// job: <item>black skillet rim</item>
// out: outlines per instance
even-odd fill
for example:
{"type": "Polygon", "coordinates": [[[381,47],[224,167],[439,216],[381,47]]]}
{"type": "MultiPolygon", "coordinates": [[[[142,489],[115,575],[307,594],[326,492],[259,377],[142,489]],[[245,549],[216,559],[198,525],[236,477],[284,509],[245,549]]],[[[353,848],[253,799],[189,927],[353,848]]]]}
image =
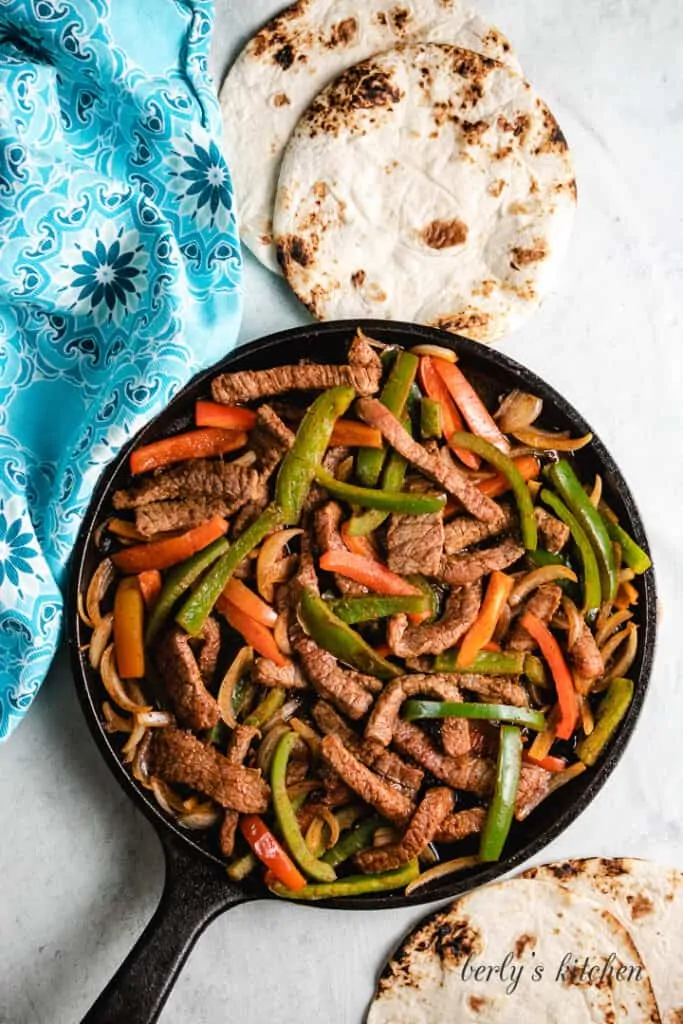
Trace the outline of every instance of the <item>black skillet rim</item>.
{"type": "MultiPolygon", "coordinates": [[[[574,407],[541,378],[505,354],[464,338],[423,326],[398,321],[350,320],[305,325],[278,332],[240,347],[218,363],[194,377],[153,420],[143,427],[121,450],[117,457],[105,468],[93,492],[70,560],[66,628],[75,685],[88,727],[115,778],[156,829],[170,833],[202,859],[224,867],[224,863],[166,817],[153,799],[149,798],[123,765],[102,726],[87,678],[90,671],[80,648],[84,639],[76,608],[90,542],[112,481],[131,451],[170,411],[204,390],[216,373],[229,371],[237,363],[247,363],[256,355],[272,348],[286,353],[288,344],[331,335],[350,339],[358,326],[376,339],[406,346],[429,343],[454,349],[467,363],[484,364],[483,373],[513,375],[517,385],[540,395],[553,406],[553,419],[557,414],[581,434],[592,431],[591,456],[608,479],[611,493],[618,499],[622,521],[640,545],[649,550],[641,517],[624,477],[604,444],[574,407]]],[[[417,906],[453,897],[493,881],[528,860],[561,834],[593,801],[614,770],[632,736],[647,693],[654,655],[656,628],[656,593],[654,572],[651,568],[642,578],[643,602],[641,615],[640,668],[637,674],[635,696],[626,718],[609,744],[607,756],[594,768],[570,783],[566,791],[579,794],[563,812],[531,839],[497,863],[468,871],[405,897],[401,892],[359,897],[348,897],[302,904],[328,908],[369,910],[417,906]]],[[[226,879],[226,888],[239,889],[246,899],[275,898],[262,883],[250,882],[237,887],[226,879]]]]}

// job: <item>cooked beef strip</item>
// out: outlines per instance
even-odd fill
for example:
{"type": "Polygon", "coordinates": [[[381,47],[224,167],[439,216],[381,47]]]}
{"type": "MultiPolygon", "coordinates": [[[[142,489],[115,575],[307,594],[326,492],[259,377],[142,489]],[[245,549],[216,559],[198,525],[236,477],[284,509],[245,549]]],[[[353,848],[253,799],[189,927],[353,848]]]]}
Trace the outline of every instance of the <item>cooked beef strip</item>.
{"type": "Polygon", "coordinates": [[[365,728],[365,738],[388,747],[396,728],[402,703],[410,697],[420,695],[444,701],[460,699],[460,692],[454,677],[443,674],[427,675],[416,674],[400,676],[387,683],[375,703],[365,728]]]}
{"type": "Polygon", "coordinates": [[[604,675],[605,669],[602,657],[594,637],[589,627],[584,621],[579,635],[574,644],[568,651],[570,662],[577,675],[587,680],[594,680],[604,675]]]}
{"type": "Polygon", "coordinates": [[[387,750],[382,745],[370,740],[363,740],[350,728],[339,714],[326,701],[318,701],[312,710],[313,717],[322,732],[327,735],[336,735],[357,758],[392,786],[406,795],[411,799],[415,797],[423,780],[423,772],[417,768],[405,764],[398,755],[387,750]]]}
{"type": "Polygon", "coordinates": [[[441,781],[452,788],[471,792],[479,796],[486,795],[493,790],[496,774],[496,762],[471,756],[455,759],[441,753],[426,734],[417,725],[399,719],[394,731],[393,746],[404,755],[410,757],[441,781]]]}
{"type": "Polygon", "coordinates": [[[263,813],[268,809],[270,790],[259,771],[232,764],[228,759],[213,748],[204,744],[191,733],[172,727],[154,730],[151,748],[151,760],[153,773],[170,783],[184,784],[203,793],[225,808],[230,808],[242,813],[263,813]]]}
{"type": "Polygon", "coordinates": [[[449,521],[444,528],[444,550],[447,555],[452,555],[510,529],[515,523],[515,517],[509,505],[501,505],[500,507],[504,515],[502,520],[494,524],[482,522],[470,516],[459,516],[449,521]]]}
{"type": "MultiPolygon", "coordinates": [[[[343,513],[341,506],[332,500],[315,509],[314,516],[314,527],[317,542],[322,554],[331,551],[347,551],[341,536],[340,529],[343,513]]],[[[356,596],[369,593],[367,587],[339,574],[334,574],[335,584],[342,594],[356,596]]]]}
{"type": "Polygon", "coordinates": [[[481,602],[482,584],[478,581],[471,585],[453,589],[447,599],[442,617],[437,622],[410,625],[407,615],[396,615],[390,619],[387,631],[387,642],[395,655],[402,658],[412,658],[426,654],[438,654],[455,645],[471,626],[478,614],[481,602]]]}
{"type": "Polygon", "coordinates": [[[251,499],[241,507],[231,522],[230,534],[231,538],[236,539],[253,523],[267,506],[270,500],[270,491],[268,481],[258,475],[256,484],[251,499]]]}
{"type": "Polygon", "coordinates": [[[503,515],[498,505],[480,492],[454,464],[447,465],[436,455],[428,453],[419,442],[415,441],[388,409],[378,399],[362,398],[356,404],[357,413],[366,423],[379,429],[389,444],[408,460],[419,468],[425,476],[441,485],[444,489],[455,496],[472,515],[485,522],[497,523],[502,521],[503,515]]]}
{"type": "Polygon", "coordinates": [[[548,795],[552,774],[538,766],[523,762],[515,805],[515,818],[519,821],[524,820],[542,801],[548,795]]]}
{"type": "MultiPolygon", "coordinates": [[[[207,687],[211,685],[215,672],[220,652],[221,640],[221,634],[220,627],[215,618],[209,615],[202,629],[197,657],[197,662],[202,680],[207,687]]],[[[194,642],[190,641],[190,645],[192,648],[194,642]]]]}
{"type": "MultiPolygon", "coordinates": [[[[228,743],[226,754],[227,760],[233,765],[241,765],[246,758],[252,741],[260,735],[258,729],[252,726],[238,725],[233,732],[228,743]]],[[[231,857],[233,853],[239,814],[236,810],[226,809],[219,835],[219,844],[224,857],[231,857]]]]}
{"type": "Polygon", "coordinates": [[[352,386],[360,395],[372,395],[378,390],[382,375],[382,365],[378,355],[365,341],[353,342],[349,355],[350,364],[341,366],[313,364],[281,366],[259,371],[242,371],[217,376],[211,383],[212,396],[215,401],[227,404],[241,403],[294,390],[324,390],[341,385],[352,386]]]}
{"type": "MultiPolygon", "coordinates": [[[[455,717],[451,717],[441,720],[441,742],[445,753],[449,756],[456,758],[463,757],[470,753],[472,749],[472,741],[470,731],[470,722],[466,719],[455,717]]],[[[463,697],[459,694],[455,703],[460,703],[463,697]]]]}
{"type": "Polygon", "coordinates": [[[284,687],[290,689],[309,689],[308,684],[296,662],[289,661],[283,666],[279,666],[270,660],[262,657],[255,660],[251,675],[252,681],[259,685],[271,687],[284,687]]]}
{"type": "MultiPolygon", "coordinates": [[[[543,623],[547,625],[554,615],[558,608],[562,597],[562,590],[558,585],[550,583],[539,587],[531,596],[526,603],[524,610],[532,613],[543,623]]],[[[536,642],[518,620],[512,625],[507,644],[510,650],[516,651],[531,652],[537,647],[536,642]]]]}
{"type": "Polygon", "coordinates": [[[387,552],[387,564],[392,571],[401,575],[420,574],[434,577],[438,572],[443,552],[444,536],[443,511],[420,515],[402,515],[392,514],[386,534],[387,552]]]}
{"type": "Polygon", "coordinates": [[[180,629],[174,626],[160,636],[154,647],[154,656],[164,690],[180,723],[185,726],[197,731],[211,728],[218,723],[221,717],[220,707],[214,697],[207,691],[196,659],[190,645],[188,636],[180,629]]]}
{"type": "Polygon", "coordinates": [[[387,819],[400,825],[404,825],[412,815],[413,805],[409,798],[390,786],[364,765],[348,750],[337,736],[327,734],[321,742],[321,753],[324,760],[333,767],[346,784],[366,802],[372,806],[387,819]]]}
{"type": "Polygon", "coordinates": [[[453,813],[446,817],[434,837],[435,841],[441,843],[450,843],[459,841],[481,831],[486,817],[486,812],[483,808],[475,807],[453,813]]]}
{"type": "Polygon", "coordinates": [[[216,515],[228,518],[243,505],[243,496],[228,503],[222,499],[197,496],[186,499],[155,502],[139,507],[135,511],[135,527],[146,539],[158,533],[176,530],[186,530],[200,525],[216,515]]]}
{"type": "Polygon", "coordinates": [[[476,693],[486,703],[499,703],[511,705],[518,707],[528,707],[529,701],[526,688],[513,677],[501,676],[491,676],[471,674],[458,674],[456,678],[461,689],[470,693],[476,693]]]}
{"type": "Polygon", "coordinates": [[[524,549],[514,538],[507,538],[496,546],[463,554],[444,556],[440,567],[439,578],[452,585],[459,585],[470,584],[496,570],[504,570],[519,560],[524,554],[524,549]]]}
{"type": "Polygon", "coordinates": [[[534,510],[535,517],[540,537],[544,547],[552,553],[559,554],[569,539],[570,531],[568,526],[542,508],[537,506],[534,510]]]}
{"type": "Polygon", "coordinates": [[[433,838],[446,817],[452,812],[454,799],[452,791],[444,787],[435,787],[428,790],[421,801],[409,823],[405,833],[398,843],[370,848],[354,856],[354,862],[364,873],[376,873],[393,870],[417,857],[433,838]]]}
{"type": "Polygon", "coordinates": [[[130,509],[155,502],[173,499],[186,500],[189,496],[221,499],[228,505],[239,500],[248,501],[254,492],[258,479],[258,472],[253,468],[229,462],[207,459],[194,459],[155,473],[142,479],[130,489],[115,492],[113,502],[115,509],[130,509]]]}
{"type": "Polygon", "coordinates": [[[295,435],[268,404],[263,404],[258,409],[256,415],[256,425],[250,435],[250,447],[256,452],[259,472],[262,480],[268,480],[286,452],[291,448],[294,442],[295,435]]]}

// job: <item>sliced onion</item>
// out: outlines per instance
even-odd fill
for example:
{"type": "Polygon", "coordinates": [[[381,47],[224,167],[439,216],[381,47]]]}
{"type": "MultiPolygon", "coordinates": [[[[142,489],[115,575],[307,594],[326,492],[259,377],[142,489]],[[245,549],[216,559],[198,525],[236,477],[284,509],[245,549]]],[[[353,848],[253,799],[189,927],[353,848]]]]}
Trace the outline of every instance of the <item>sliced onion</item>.
{"type": "Polygon", "coordinates": [[[109,642],[113,627],[113,613],[107,613],[101,619],[94,629],[90,642],[89,649],[89,664],[94,670],[98,670],[101,662],[102,656],[109,642]]]}
{"type": "Polygon", "coordinates": [[[293,698],[284,704],[263,726],[261,730],[262,734],[264,735],[277,724],[281,722],[287,723],[299,708],[300,704],[299,699],[293,698]]]}
{"type": "Polygon", "coordinates": [[[77,614],[81,621],[87,626],[92,629],[94,628],[94,624],[86,612],[84,604],[84,594],[79,590],[77,597],[77,614]]]}
{"type": "Polygon", "coordinates": [[[196,809],[200,803],[199,797],[195,794],[183,800],[183,809],[186,811],[192,811],[196,809]]]}
{"type": "Polygon", "coordinates": [[[248,467],[253,465],[257,460],[256,452],[252,449],[250,449],[230,462],[233,465],[244,466],[248,467]]]}
{"type": "Polygon", "coordinates": [[[578,577],[571,569],[563,564],[541,566],[526,574],[515,584],[509,599],[509,603],[512,608],[518,607],[532,590],[557,579],[566,579],[576,582],[578,577]]]}
{"type": "Polygon", "coordinates": [[[623,630],[618,631],[614,634],[599,648],[604,664],[607,665],[607,663],[624,641],[627,640],[636,628],[633,623],[628,623],[623,630]]]}
{"type": "Polygon", "coordinates": [[[146,728],[138,722],[136,715],[135,725],[126,743],[122,749],[123,760],[127,764],[131,764],[134,759],[137,748],[146,735],[146,728]]]}
{"type": "Polygon", "coordinates": [[[102,711],[105,722],[105,732],[110,733],[122,732],[125,733],[131,733],[134,726],[133,720],[119,715],[109,702],[105,701],[102,705],[102,711]]]}
{"type": "Polygon", "coordinates": [[[173,716],[170,712],[157,710],[135,714],[136,719],[139,723],[148,728],[157,728],[166,727],[172,724],[174,720],[173,716]]]}
{"type": "Polygon", "coordinates": [[[578,609],[575,604],[569,597],[563,596],[562,601],[562,606],[568,621],[568,627],[567,647],[571,651],[583,633],[584,621],[578,609]]]}
{"type": "Polygon", "coordinates": [[[594,484],[591,492],[589,496],[589,499],[593,507],[597,509],[600,503],[602,495],[603,485],[602,477],[598,474],[596,474],[594,484]]]}
{"type": "Polygon", "coordinates": [[[318,811],[318,815],[327,826],[329,833],[326,843],[326,849],[332,848],[339,841],[341,829],[337,819],[328,807],[323,807],[318,811]]]}
{"type": "Polygon", "coordinates": [[[278,647],[283,654],[290,657],[294,654],[289,640],[288,629],[288,614],[282,614],[278,616],[273,632],[275,641],[278,647]]]}
{"type": "Polygon", "coordinates": [[[317,779],[305,779],[287,787],[287,793],[291,801],[302,795],[308,795],[312,792],[322,789],[322,782],[317,779]]]}
{"type": "Polygon", "coordinates": [[[595,628],[599,631],[606,622],[612,613],[613,609],[613,603],[610,601],[604,601],[601,605],[595,623],[595,628]]]}
{"type": "Polygon", "coordinates": [[[240,649],[224,676],[217,695],[217,701],[220,707],[223,721],[233,729],[238,725],[233,708],[233,696],[236,685],[242,677],[251,667],[253,663],[253,648],[246,646],[240,649]]]}
{"type": "Polygon", "coordinates": [[[494,417],[503,433],[514,433],[516,430],[526,428],[536,420],[543,410],[543,400],[537,396],[514,388],[502,401],[494,417]]]}
{"type": "Polygon", "coordinates": [[[134,778],[142,785],[149,790],[150,787],[148,757],[150,744],[152,739],[152,733],[147,731],[144,738],[138,743],[133,760],[131,768],[131,772],[134,778]]]}
{"type": "Polygon", "coordinates": [[[413,354],[419,356],[428,356],[441,359],[453,364],[457,362],[457,356],[455,352],[448,348],[428,343],[424,343],[412,347],[409,351],[413,354]]]}
{"type": "Polygon", "coordinates": [[[404,895],[409,896],[423,886],[437,879],[475,867],[479,865],[480,861],[478,855],[471,855],[457,858],[441,863],[422,873],[405,888],[404,895]]]}
{"type": "Polygon", "coordinates": [[[184,813],[183,799],[177,794],[162,780],[156,776],[151,776],[149,781],[151,789],[160,807],[171,817],[175,817],[179,814],[184,813]]]}
{"type": "Polygon", "coordinates": [[[623,677],[629,670],[636,656],[638,644],[638,630],[635,624],[629,623],[625,631],[629,633],[628,639],[623,652],[620,658],[609,670],[606,677],[608,682],[616,678],[623,677]]]}
{"type": "Polygon", "coordinates": [[[420,852],[418,855],[419,863],[430,867],[439,863],[439,857],[436,848],[432,843],[428,843],[420,852]]]}
{"type": "Polygon", "coordinates": [[[555,433],[551,431],[544,431],[537,428],[521,428],[511,431],[512,435],[523,444],[538,450],[547,451],[570,452],[577,451],[590,443],[593,435],[589,433],[581,437],[572,439],[564,433],[555,433]]]}
{"type": "Polygon", "coordinates": [[[114,644],[112,643],[105,650],[100,661],[100,674],[105,688],[112,701],[124,710],[132,712],[146,712],[152,710],[151,706],[138,703],[129,696],[122,681],[119,676],[114,663],[114,644]]]}
{"type": "Polygon", "coordinates": [[[277,564],[282,561],[286,545],[295,537],[300,535],[304,532],[299,528],[291,528],[278,531],[267,538],[262,545],[257,558],[256,572],[257,588],[260,594],[268,603],[272,604],[274,597],[274,583],[281,581],[282,568],[277,564]]]}
{"type": "Polygon", "coordinates": [[[375,832],[373,838],[373,847],[380,847],[392,844],[398,841],[400,834],[395,827],[389,825],[385,826],[380,826],[375,832]]]}
{"type": "Polygon", "coordinates": [[[590,735],[594,728],[594,717],[589,703],[585,696],[581,695],[579,698],[579,705],[583,731],[586,736],[590,735]]]}
{"type": "Polygon", "coordinates": [[[205,830],[212,827],[217,824],[221,815],[221,811],[211,801],[198,806],[192,811],[178,815],[178,823],[189,830],[205,830]]]}
{"type": "Polygon", "coordinates": [[[99,564],[90,581],[86,596],[86,613],[94,628],[98,625],[102,617],[100,604],[104,597],[115,576],[115,571],[113,563],[109,558],[105,558],[99,564]]]}
{"type": "Polygon", "coordinates": [[[607,619],[596,634],[595,639],[599,648],[603,646],[609,637],[624,623],[632,618],[632,612],[625,609],[616,612],[607,619]]]}
{"type": "Polygon", "coordinates": [[[274,753],[279,741],[284,734],[290,731],[289,727],[283,723],[279,723],[270,730],[259,745],[257,755],[257,766],[265,776],[269,775],[271,763],[274,753]]]}
{"type": "Polygon", "coordinates": [[[289,721],[290,728],[297,732],[308,745],[314,757],[318,757],[320,753],[321,736],[312,728],[296,717],[292,717],[289,721]]]}
{"type": "Polygon", "coordinates": [[[320,852],[326,848],[323,838],[323,831],[325,824],[319,811],[310,823],[305,833],[305,843],[309,851],[316,857],[320,855],[320,852]]]}

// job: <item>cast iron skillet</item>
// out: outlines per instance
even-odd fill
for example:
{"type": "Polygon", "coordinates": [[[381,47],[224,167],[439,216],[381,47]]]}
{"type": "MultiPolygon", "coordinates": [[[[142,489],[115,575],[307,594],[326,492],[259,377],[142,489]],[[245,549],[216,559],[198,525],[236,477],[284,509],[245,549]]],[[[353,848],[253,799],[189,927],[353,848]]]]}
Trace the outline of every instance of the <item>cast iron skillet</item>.
{"type": "MultiPolygon", "coordinates": [[[[135,782],[121,762],[99,718],[104,689],[80,649],[88,638],[75,610],[77,594],[84,591],[100,557],[93,541],[94,530],[110,511],[112,491],[127,485],[127,458],[131,448],[189,427],[196,398],[209,396],[209,382],[218,372],[266,368],[308,357],[319,361],[344,362],[347,346],[360,323],[348,321],[313,325],[282,332],[245,346],[217,366],[195,378],[152,423],[145,427],[108,467],[96,488],[72,555],[68,631],[77,690],[90,731],[117,780],[154,826],[165,851],[166,878],[160,904],[140,939],[83,1021],[89,1024],[149,1024],[157,1020],[176,977],[202,930],[220,913],[243,902],[274,898],[261,882],[248,879],[239,885],[229,881],[213,839],[184,831],[166,818],[149,793],[135,782]]],[[[439,882],[406,899],[400,892],[377,896],[348,898],[314,904],[342,909],[381,909],[420,904],[449,897],[490,881],[526,861],[559,835],[592,801],[617,764],[634,729],[644,699],[651,668],[655,639],[655,582],[651,569],[642,580],[643,597],[638,607],[640,651],[632,674],[638,685],[630,711],[600,763],[557,792],[525,821],[514,826],[503,860],[439,882]]],[[[456,349],[469,376],[495,400],[495,395],[518,386],[544,398],[544,423],[582,435],[591,428],[561,396],[539,378],[501,353],[439,331],[404,323],[368,321],[359,325],[376,339],[406,346],[429,342],[456,349]]],[[[641,519],[623,477],[601,441],[595,436],[592,445],[578,453],[578,463],[584,479],[590,480],[595,472],[602,474],[608,498],[624,525],[643,548],[647,546],[641,519]]],[[[476,839],[471,850],[462,843],[463,853],[474,852],[476,839]]]]}

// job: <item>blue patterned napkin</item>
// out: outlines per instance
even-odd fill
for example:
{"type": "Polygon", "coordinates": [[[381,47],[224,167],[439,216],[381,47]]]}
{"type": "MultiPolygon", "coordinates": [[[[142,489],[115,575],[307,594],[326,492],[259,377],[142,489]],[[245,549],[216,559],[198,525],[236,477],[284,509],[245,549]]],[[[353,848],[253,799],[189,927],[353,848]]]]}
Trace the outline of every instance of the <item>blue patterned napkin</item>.
{"type": "Polygon", "coordinates": [[[65,566],[90,494],[101,472],[130,435],[157,413],[192,374],[224,355],[235,343],[241,312],[241,263],[229,175],[218,145],[220,118],[206,63],[212,20],[212,0],[0,0],[0,738],[6,737],[24,715],[48,669],[60,637],[65,566]]]}

